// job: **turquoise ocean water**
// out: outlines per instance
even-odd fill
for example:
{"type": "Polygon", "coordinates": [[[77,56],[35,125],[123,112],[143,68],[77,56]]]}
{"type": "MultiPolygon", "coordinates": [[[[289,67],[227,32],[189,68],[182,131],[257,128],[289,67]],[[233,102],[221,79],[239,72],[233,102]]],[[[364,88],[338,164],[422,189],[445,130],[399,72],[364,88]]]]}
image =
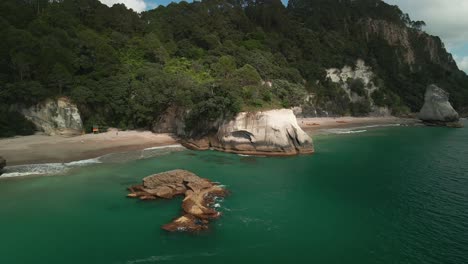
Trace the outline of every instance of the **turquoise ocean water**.
{"type": "Polygon", "coordinates": [[[104,163],[74,168],[51,176],[0,178],[0,263],[86,264],[205,263],[446,263],[460,264],[468,263],[468,128],[458,129],[415,127],[392,127],[360,130],[356,134],[322,135],[315,138],[317,153],[311,156],[280,158],[247,157],[210,151],[205,152],[177,151],[145,159],[104,163]],[[140,182],[147,175],[178,168],[190,170],[201,176],[225,184],[232,194],[221,203],[222,218],[213,223],[209,231],[198,234],[166,233],[159,227],[180,214],[181,198],[167,201],[142,202],[125,198],[127,186],[140,182]]]}

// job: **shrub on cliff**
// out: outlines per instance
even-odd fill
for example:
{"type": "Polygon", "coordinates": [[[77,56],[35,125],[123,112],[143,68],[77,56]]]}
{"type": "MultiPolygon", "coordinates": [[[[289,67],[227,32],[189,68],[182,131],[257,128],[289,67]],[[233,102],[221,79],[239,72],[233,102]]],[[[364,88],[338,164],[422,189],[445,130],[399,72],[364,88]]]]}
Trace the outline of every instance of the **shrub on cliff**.
{"type": "Polygon", "coordinates": [[[2,106],[0,109],[0,137],[9,137],[17,135],[30,135],[35,133],[36,129],[33,123],[28,120],[20,113],[16,111],[11,111],[2,106]]]}

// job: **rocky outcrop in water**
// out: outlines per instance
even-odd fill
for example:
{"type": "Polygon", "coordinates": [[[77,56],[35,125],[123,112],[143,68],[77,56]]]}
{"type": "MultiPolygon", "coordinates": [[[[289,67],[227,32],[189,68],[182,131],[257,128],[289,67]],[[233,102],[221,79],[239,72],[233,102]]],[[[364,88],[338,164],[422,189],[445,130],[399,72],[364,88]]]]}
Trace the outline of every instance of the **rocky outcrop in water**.
{"type": "Polygon", "coordinates": [[[143,184],[130,187],[128,197],[133,198],[138,198],[142,200],[169,199],[179,195],[184,195],[185,197],[182,203],[183,215],[175,219],[171,222],[163,226],[162,229],[172,232],[177,231],[182,231],[193,232],[207,229],[210,220],[216,219],[220,217],[221,213],[215,210],[214,206],[218,198],[227,196],[227,191],[222,187],[213,183],[207,179],[201,178],[191,172],[183,170],[174,170],[149,176],[143,179],[143,184]]]}
{"type": "Polygon", "coordinates": [[[251,113],[245,112],[240,113],[232,120],[226,121],[221,124],[215,134],[208,135],[198,139],[188,139],[184,144],[186,147],[198,150],[216,149],[220,151],[251,155],[268,155],[273,156],[305,154],[310,154],[314,152],[312,139],[299,126],[292,110],[288,109],[281,109],[262,112],[255,112],[251,113]]]}
{"type": "Polygon", "coordinates": [[[438,86],[433,84],[428,86],[426,90],[425,97],[425,102],[418,116],[422,121],[429,125],[436,125],[454,127],[460,127],[462,126],[459,120],[459,115],[452,106],[449,101],[449,94],[438,86]]]}
{"type": "Polygon", "coordinates": [[[82,134],[83,126],[79,111],[76,105],[72,103],[68,98],[63,97],[58,99],[49,99],[44,102],[31,107],[27,109],[22,109],[22,114],[28,119],[34,123],[38,129],[49,135],[64,135],[68,136],[73,135],[77,135],[82,134]]]}
{"type": "Polygon", "coordinates": [[[0,155],[0,176],[2,173],[3,168],[6,166],[6,160],[2,157],[0,155]]]}

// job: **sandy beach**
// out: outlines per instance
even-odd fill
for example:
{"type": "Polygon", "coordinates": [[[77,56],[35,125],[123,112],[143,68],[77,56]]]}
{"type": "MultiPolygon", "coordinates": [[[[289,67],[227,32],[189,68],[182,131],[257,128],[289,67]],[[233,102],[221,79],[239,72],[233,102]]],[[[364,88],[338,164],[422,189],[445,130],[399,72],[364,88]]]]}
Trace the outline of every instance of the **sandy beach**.
{"type": "Polygon", "coordinates": [[[90,134],[74,137],[35,135],[10,138],[0,139],[0,156],[3,156],[7,161],[8,166],[14,165],[48,163],[61,163],[94,158],[107,154],[112,153],[132,151],[161,146],[178,144],[177,138],[169,134],[157,134],[147,131],[119,131],[117,135],[115,130],[111,132],[96,134],[90,134]]]}
{"type": "MultiPolygon", "coordinates": [[[[0,139],[0,156],[3,156],[7,161],[7,165],[15,165],[49,163],[62,163],[80,160],[95,158],[106,154],[141,150],[147,148],[178,144],[178,139],[170,134],[156,134],[149,131],[118,131],[96,134],[90,134],[74,137],[70,137],[37,135],[0,139]]],[[[415,123],[415,119],[405,119],[394,117],[366,117],[362,118],[348,117],[340,117],[338,118],[298,118],[298,124],[308,133],[312,135],[326,133],[327,129],[360,127],[361,126],[394,124],[415,123]]]]}

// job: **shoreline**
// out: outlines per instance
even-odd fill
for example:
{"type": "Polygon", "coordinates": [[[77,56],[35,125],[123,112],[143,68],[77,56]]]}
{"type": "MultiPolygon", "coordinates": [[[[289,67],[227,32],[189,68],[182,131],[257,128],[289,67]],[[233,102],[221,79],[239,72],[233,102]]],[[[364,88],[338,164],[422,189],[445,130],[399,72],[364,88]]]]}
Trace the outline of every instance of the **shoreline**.
{"type": "MultiPolygon", "coordinates": [[[[55,163],[66,163],[92,159],[110,154],[144,150],[150,148],[171,146],[180,144],[180,139],[171,134],[163,134],[153,133],[149,131],[118,131],[120,132],[113,131],[99,134],[89,134],[73,137],[52,136],[40,135],[22,136],[11,138],[0,139],[0,155],[6,159],[8,166],[55,163]]],[[[297,118],[298,124],[304,131],[312,136],[330,133],[328,130],[335,129],[347,129],[358,128],[362,126],[381,126],[397,124],[415,124],[419,122],[415,119],[392,117],[338,117],[336,118],[297,118]]]]}
{"type": "Polygon", "coordinates": [[[343,129],[343,130],[370,126],[371,127],[387,126],[396,125],[412,125],[422,123],[418,120],[413,118],[403,118],[390,116],[388,117],[340,117],[332,118],[334,117],[326,118],[297,118],[298,124],[304,131],[312,136],[315,136],[321,134],[329,134],[330,130],[338,129],[339,130],[343,129]]]}

